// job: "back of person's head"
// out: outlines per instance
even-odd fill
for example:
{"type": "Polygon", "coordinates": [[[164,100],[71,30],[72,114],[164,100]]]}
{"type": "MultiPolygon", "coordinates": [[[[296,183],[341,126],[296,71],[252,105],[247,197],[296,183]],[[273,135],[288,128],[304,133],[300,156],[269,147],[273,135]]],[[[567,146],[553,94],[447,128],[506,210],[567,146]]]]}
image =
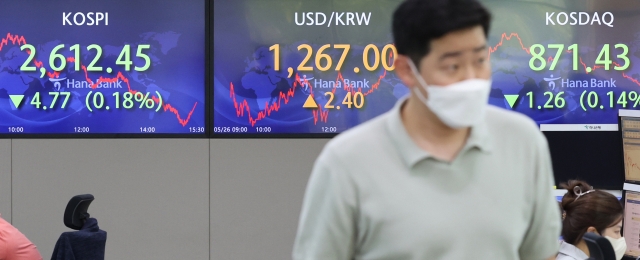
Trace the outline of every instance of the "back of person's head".
{"type": "Polygon", "coordinates": [[[599,190],[595,190],[587,183],[583,181],[572,180],[567,183],[563,183],[561,187],[567,189],[567,192],[562,199],[561,204],[563,212],[563,219],[562,236],[565,242],[575,245],[577,245],[589,228],[593,227],[601,236],[605,230],[619,223],[623,216],[623,208],[619,200],[613,195],[607,192],[599,190]]]}
{"type": "Polygon", "coordinates": [[[488,35],[489,27],[491,16],[487,9],[475,0],[406,0],[397,8],[393,15],[392,27],[394,40],[398,53],[409,57],[419,66],[420,59],[429,53],[431,40],[440,38],[448,33],[480,25],[484,29],[485,36],[488,35]]]}

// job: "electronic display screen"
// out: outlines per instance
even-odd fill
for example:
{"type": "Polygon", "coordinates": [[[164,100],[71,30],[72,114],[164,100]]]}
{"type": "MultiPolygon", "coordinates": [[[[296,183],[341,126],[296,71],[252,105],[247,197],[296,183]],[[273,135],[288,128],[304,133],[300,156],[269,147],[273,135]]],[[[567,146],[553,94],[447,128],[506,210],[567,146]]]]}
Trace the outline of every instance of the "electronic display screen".
{"type": "Polygon", "coordinates": [[[623,235],[625,238],[627,245],[627,250],[625,254],[636,258],[640,256],[640,193],[629,191],[625,191],[625,195],[624,208],[625,210],[623,224],[623,235]]]}
{"type": "MultiPolygon", "coordinates": [[[[238,0],[214,2],[214,25],[213,134],[310,134],[342,132],[387,111],[409,91],[394,73],[395,50],[390,28],[392,13],[401,1],[280,0],[276,1],[238,0]]],[[[489,8],[493,16],[488,42],[487,55],[491,62],[493,75],[489,104],[525,114],[536,121],[543,131],[617,131],[617,109],[636,109],[639,103],[640,69],[633,67],[640,58],[640,31],[635,27],[640,21],[640,6],[633,0],[599,1],[486,1],[481,1],[489,8]]]]}
{"type": "Polygon", "coordinates": [[[49,1],[21,0],[17,1],[2,1],[3,14],[0,18],[0,111],[0,135],[25,134],[143,134],[206,134],[205,42],[206,38],[205,0],[162,0],[152,1],[136,0],[86,1],[68,0],[49,1]]]}
{"type": "Polygon", "coordinates": [[[640,21],[640,7],[637,2],[626,0],[610,1],[534,1],[520,2],[486,1],[495,16],[490,37],[493,87],[490,99],[491,104],[524,113],[540,124],[543,131],[617,131],[618,120],[617,115],[619,109],[637,109],[639,104],[640,70],[633,65],[639,60],[640,37],[634,24],[640,21]]]}
{"type": "Polygon", "coordinates": [[[640,117],[621,117],[622,129],[622,135],[624,159],[625,181],[634,182],[640,182],[640,117]]]}

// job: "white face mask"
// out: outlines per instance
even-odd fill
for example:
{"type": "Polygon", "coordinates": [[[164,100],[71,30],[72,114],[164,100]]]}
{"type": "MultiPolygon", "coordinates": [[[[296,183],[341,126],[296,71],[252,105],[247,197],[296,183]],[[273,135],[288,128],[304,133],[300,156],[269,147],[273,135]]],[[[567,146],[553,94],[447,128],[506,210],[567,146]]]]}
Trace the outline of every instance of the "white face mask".
{"type": "Polygon", "coordinates": [[[472,126],[483,120],[486,108],[488,105],[488,100],[491,89],[491,81],[482,79],[469,79],[446,86],[429,86],[424,80],[415,66],[411,60],[409,64],[414,75],[423,89],[428,93],[427,99],[418,88],[413,88],[416,95],[443,123],[452,128],[458,129],[472,126]]]}
{"type": "Polygon", "coordinates": [[[621,238],[616,239],[606,236],[604,238],[608,239],[612,246],[615,252],[616,258],[616,259],[621,260],[624,255],[626,251],[627,247],[626,241],[625,241],[624,237],[619,237],[621,238]]]}

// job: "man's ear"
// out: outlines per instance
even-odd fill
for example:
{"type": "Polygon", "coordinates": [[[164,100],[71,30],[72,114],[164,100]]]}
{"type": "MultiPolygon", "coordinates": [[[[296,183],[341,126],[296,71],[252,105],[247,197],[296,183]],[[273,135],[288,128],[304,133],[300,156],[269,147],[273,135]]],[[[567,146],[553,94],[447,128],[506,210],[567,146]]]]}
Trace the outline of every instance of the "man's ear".
{"type": "Polygon", "coordinates": [[[398,55],[395,61],[395,72],[396,74],[404,84],[406,86],[410,89],[419,84],[414,74],[411,69],[410,64],[411,60],[408,56],[402,55],[398,55]]]}

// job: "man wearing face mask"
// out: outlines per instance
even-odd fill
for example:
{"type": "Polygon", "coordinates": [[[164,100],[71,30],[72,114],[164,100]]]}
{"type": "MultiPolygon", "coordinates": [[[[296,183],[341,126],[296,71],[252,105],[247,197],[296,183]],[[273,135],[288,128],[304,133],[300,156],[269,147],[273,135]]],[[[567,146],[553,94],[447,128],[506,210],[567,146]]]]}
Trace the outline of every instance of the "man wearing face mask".
{"type": "Polygon", "coordinates": [[[316,161],[307,187],[293,252],[293,259],[481,259],[504,260],[524,259],[539,260],[555,258],[559,245],[560,213],[552,193],[553,176],[547,143],[534,122],[525,116],[487,105],[491,85],[491,70],[488,55],[487,36],[491,14],[476,0],[407,0],[398,7],[393,16],[393,36],[399,55],[395,62],[396,74],[411,90],[411,94],[402,100],[388,113],[343,133],[330,141],[316,161]]]}

